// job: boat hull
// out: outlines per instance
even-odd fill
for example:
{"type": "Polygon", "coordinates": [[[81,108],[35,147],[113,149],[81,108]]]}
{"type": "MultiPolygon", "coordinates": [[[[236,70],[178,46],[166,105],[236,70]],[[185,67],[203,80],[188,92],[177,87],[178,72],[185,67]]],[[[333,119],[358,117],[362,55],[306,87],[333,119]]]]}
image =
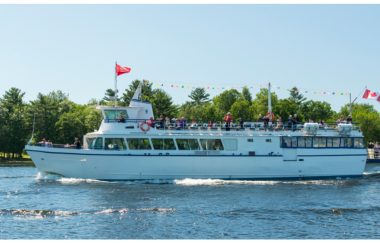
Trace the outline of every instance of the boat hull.
{"type": "Polygon", "coordinates": [[[101,150],[85,150],[45,148],[31,146],[27,146],[26,151],[31,157],[39,171],[47,173],[59,174],[65,177],[107,180],[138,180],[161,179],[205,178],[224,179],[292,179],[348,177],[362,176],[366,161],[366,154],[357,153],[344,155],[317,155],[312,151],[300,151],[295,158],[289,159],[287,151],[280,155],[193,155],[150,155],[146,153],[138,155],[128,154],[117,151],[113,152],[101,150]]]}

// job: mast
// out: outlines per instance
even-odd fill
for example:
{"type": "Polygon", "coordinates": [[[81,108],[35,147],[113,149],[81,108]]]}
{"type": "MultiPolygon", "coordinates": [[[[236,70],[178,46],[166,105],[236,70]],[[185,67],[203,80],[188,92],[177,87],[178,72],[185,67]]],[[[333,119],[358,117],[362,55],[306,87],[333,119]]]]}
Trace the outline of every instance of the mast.
{"type": "Polygon", "coordinates": [[[351,91],[349,94],[349,116],[352,116],[352,102],[351,91]]]}
{"type": "Polygon", "coordinates": [[[114,96],[114,107],[118,106],[117,105],[117,92],[118,94],[117,85],[117,60],[115,63],[115,77],[114,86],[115,84],[114,93],[115,93],[114,96]]]}
{"type": "Polygon", "coordinates": [[[271,84],[269,81],[268,86],[268,112],[271,113],[272,111],[271,95],[271,84]]]}

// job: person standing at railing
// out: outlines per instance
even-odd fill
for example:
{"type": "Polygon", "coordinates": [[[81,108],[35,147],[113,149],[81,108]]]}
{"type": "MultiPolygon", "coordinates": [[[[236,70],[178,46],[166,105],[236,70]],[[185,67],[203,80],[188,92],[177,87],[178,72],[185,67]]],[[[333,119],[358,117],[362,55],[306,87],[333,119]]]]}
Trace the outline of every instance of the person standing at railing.
{"type": "Polygon", "coordinates": [[[166,129],[170,127],[168,126],[170,126],[171,122],[169,117],[165,117],[165,127],[166,129]]]}
{"type": "Polygon", "coordinates": [[[160,129],[164,128],[164,120],[165,120],[163,115],[161,114],[162,115],[158,118],[157,122],[158,124],[160,129]]]}
{"type": "Polygon", "coordinates": [[[348,124],[352,124],[352,117],[349,115],[346,119],[346,123],[348,124]]]}
{"type": "Polygon", "coordinates": [[[230,112],[229,112],[224,116],[224,120],[226,124],[226,130],[229,131],[230,129],[231,123],[233,119],[233,118],[230,112]]]}

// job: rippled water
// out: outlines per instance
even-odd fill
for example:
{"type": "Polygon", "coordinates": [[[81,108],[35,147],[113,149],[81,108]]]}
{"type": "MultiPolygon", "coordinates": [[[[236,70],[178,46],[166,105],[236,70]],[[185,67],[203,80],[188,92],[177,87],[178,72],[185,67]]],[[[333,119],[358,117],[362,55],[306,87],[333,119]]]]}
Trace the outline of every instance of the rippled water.
{"type": "Polygon", "coordinates": [[[210,239],[380,239],[380,175],[368,175],[361,179],[308,181],[234,181],[189,179],[168,181],[120,182],[108,182],[92,180],[60,178],[40,175],[35,168],[0,168],[0,239],[210,239]]]}

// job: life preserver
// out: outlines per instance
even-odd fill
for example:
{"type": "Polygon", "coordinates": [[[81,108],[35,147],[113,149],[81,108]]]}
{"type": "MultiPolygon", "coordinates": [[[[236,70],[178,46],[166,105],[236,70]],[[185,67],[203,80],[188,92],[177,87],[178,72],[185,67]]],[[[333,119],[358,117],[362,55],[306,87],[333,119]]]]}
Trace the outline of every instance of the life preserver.
{"type": "Polygon", "coordinates": [[[140,127],[141,131],[146,132],[150,130],[150,126],[145,122],[144,122],[140,123],[139,129],[140,127]]]}

